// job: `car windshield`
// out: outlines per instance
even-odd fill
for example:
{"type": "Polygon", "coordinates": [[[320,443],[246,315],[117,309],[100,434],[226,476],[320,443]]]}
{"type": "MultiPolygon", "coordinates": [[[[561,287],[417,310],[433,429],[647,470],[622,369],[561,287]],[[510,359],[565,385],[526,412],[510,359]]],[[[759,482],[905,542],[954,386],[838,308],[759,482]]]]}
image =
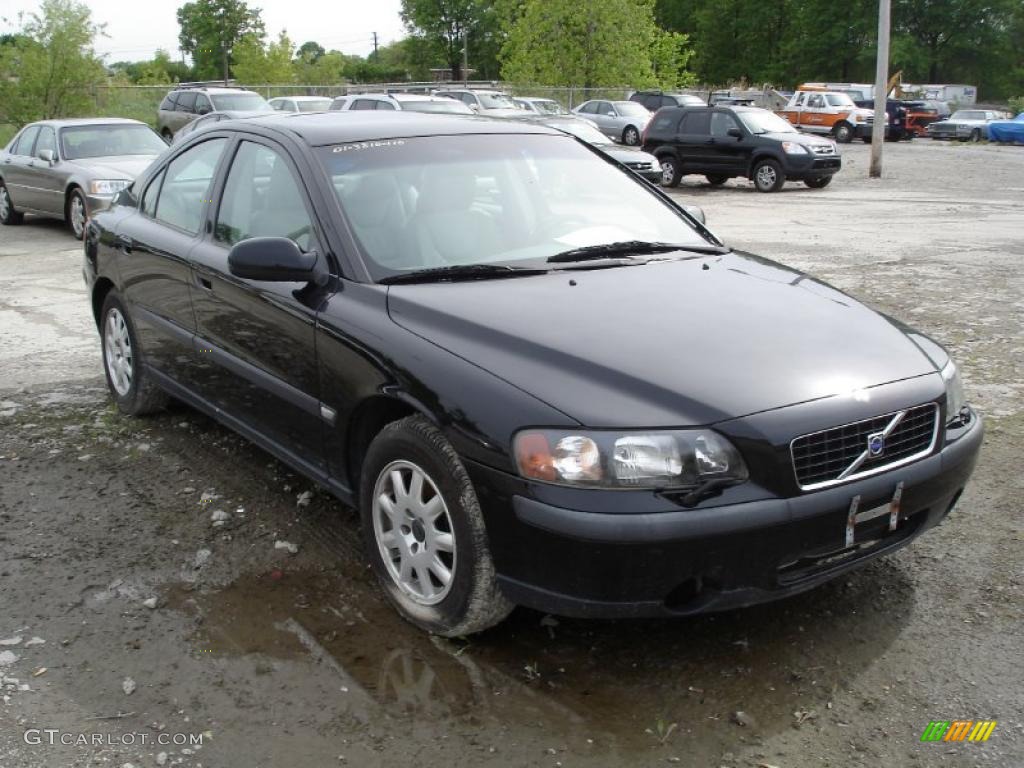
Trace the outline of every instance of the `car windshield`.
{"type": "Polygon", "coordinates": [[[400,101],[402,110],[407,111],[426,113],[469,114],[473,114],[473,111],[461,101],[456,101],[452,99],[443,98],[435,100],[400,101]]]}
{"type": "Polygon", "coordinates": [[[431,268],[487,264],[543,267],[547,258],[568,250],[628,241],[663,242],[706,247],[710,245],[676,209],[623,170],[603,161],[569,136],[527,134],[438,136],[361,142],[318,148],[317,153],[376,280],[431,268]]]}
{"type": "Polygon", "coordinates": [[[272,108],[263,97],[255,93],[232,93],[230,94],[219,94],[210,96],[217,111],[272,111],[272,108]]]}
{"type": "Polygon", "coordinates": [[[643,105],[633,102],[625,101],[623,102],[614,102],[614,106],[620,115],[632,117],[637,116],[644,116],[650,113],[643,105]]]}
{"type": "Polygon", "coordinates": [[[793,125],[783,118],[766,110],[749,111],[737,111],[736,114],[751,133],[755,134],[770,133],[797,133],[793,125]]]}
{"type": "Polygon", "coordinates": [[[151,129],[145,125],[83,125],[64,128],[61,132],[62,152],[63,157],[69,160],[90,158],[135,155],[158,155],[168,147],[164,141],[151,129]]]}
{"type": "Polygon", "coordinates": [[[559,115],[568,113],[559,103],[553,100],[532,100],[531,103],[536,110],[543,114],[559,115]]]}
{"type": "Polygon", "coordinates": [[[514,109],[519,109],[510,97],[504,94],[497,93],[493,94],[483,93],[476,93],[477,96],[484,109],[503,109],[507,108],[514,109]]]}
{"type": "Polygon", "coordinates": [[[589,123],[582,121],[573,121],[565,120],[563,121],[552,121],[548,124],[554,128],[571,134],[593,145],[600,145],[613,144],[613,141],[604,134],[589,123]]]}
{"type": "Polygon", "coordinates": [[[845,93],[828,93],[824,95],[827,102],[830,106],[853,107],[856,106],[850,96],[845,93]]]}
{"type": "Polygon", "coordinates": [[[984,120],[985,116],[984,112],[967,110],[959,110],[952,115],[951,120],[984,120]]]}
{"type": "Polygon", "coordinates": [[[300,100],[296,102],[299,112],[314,112],[325,111],[329,109],[332,100],[328,98],[323,99],[307,100],[300,100]]]}

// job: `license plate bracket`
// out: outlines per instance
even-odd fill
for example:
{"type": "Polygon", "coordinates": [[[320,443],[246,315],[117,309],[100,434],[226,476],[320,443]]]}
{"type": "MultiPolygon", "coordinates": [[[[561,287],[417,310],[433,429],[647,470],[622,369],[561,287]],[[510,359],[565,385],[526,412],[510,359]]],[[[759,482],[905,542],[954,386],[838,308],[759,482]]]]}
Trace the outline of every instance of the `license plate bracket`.
{"type": "Polygon", "coordinates": [[[888,531],[892,532],[897,529],[899,522],[904,483],[902,480],[896,486],[893,496],[890,501],[884,504],[864,510],[860,510],[861,495],[855,495],[851,501],[846,521],[845,534],[845,546],[850,547],[854,545],[856,540],[856,525],[888,514],[888,531]]]}

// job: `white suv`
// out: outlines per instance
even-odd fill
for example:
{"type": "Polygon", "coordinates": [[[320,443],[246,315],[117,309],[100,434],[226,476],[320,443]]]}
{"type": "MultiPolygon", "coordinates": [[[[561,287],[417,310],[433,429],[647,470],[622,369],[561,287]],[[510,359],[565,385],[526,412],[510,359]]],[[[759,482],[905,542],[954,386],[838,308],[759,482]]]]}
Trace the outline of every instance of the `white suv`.
{"type": "Polygon", "coordinates": [[[525,110],[517,106],[512,96],[504,92],[495,90],[449,88],[435,91],[436,95],[458,100],[465,104],[475,113],[498,117],[522,117],[525,110]]]}
{"type": "Polygon", "coordinates": [[[367,93],[338,97],[332,103],[329,110],[383,110],[462,114],[474,114],[470,108],[456,100],[423,94],[405,93],[367,93]]]}

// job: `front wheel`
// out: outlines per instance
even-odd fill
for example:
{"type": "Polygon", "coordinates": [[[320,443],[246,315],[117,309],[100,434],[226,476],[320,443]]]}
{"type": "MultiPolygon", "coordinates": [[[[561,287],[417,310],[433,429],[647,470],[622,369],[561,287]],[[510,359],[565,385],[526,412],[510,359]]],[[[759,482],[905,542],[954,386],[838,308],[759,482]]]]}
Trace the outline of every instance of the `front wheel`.
{"type": "Polygon", "coordinates": [[[22,213],[15,210],[14,205],[7,188],[4,183],[0,180],[0,222],[4,225],[17,225],[22,223],[24,218],[22,213]]]}
{"type": "Polygon", "coordinates": [[[980,129],[974,129],[971,133],[969,138],[970,142],[975,143],[979,142],[982,138],[980,129]]]}
{"type": "Polygon", "coordinates": [[[632,146],[637,146],[640,142],[640,135],[638,129],[633,126],[627,126],[622,135],[622,140],[625,145],[632,146]]]}
{"type": "Polygon", "coordinates": [[[117,293],[112,290],[105,298],[101,315],[100,332],[105,374],[108,387],[119,409],[128,415],[139,416],[158,411],[166,405],[168,397],[154,382],[142,364],[142,351],[131,318],[117,293]]]}
{"type": "Polygon", "coordinates": [[[681,167],[677,159],[672,156],[658,157],[661,167],[661,175],[660,184],[664,187],[672,188],[678,186],[682,178],[681,167]]]}
{"type": "Polygon", "coordinates": [[[765,159],[758,163],[754,168],[753,179],[755,186],[758,191],[767,193],[777,191],[781,189],[785,182],[785,177],[781,165],[776,161],[772,159],[765,159]]]}
{"type": "Polygon", "coordinates": [[[810,178],[804,180],[804,182],[809,188],[816,189],[820,189],[829,185],[832,180],[832,176],[826,176],[822,177],[810,178]]]}
{"type": "Polygon", "coordinates": [[[74,189],[68,197],[66,206],[65,217],[68,226],[75,238],[79,240],[83,239],[85,232],[88,215],[87,210],[87,205],[83,193],[78,189],[74,189]]]}
{"type": "Polygon", "coordinates": [[[847,123],[839,123],[834,128],[833,132],[835,140],[839,143],[850,143],[854,135],[853,127],[847,123]]]}
{"type": "Polygon", "coordinates": [[[504,619],[514,606],[499,590],[482,514],[474,489],[460,459],[445,437],[423,416],[410,416],[385,426],[368,448],[361,475],[360,509],[367,556],[386,595],[405,619],[429,632],[448,637],[463,636],[489,628],[504,619]]]}

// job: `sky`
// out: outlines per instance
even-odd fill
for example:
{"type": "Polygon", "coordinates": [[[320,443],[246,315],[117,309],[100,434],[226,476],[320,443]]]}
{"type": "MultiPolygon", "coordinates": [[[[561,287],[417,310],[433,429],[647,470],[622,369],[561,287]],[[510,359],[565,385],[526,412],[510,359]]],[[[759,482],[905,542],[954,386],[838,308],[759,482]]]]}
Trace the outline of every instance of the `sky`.
{"type": "MultiPolygon", "coordinates": [[[[250,7],[260,7],[268,36],[274,39],[283,28],[297,46],[309,40],[315,40],[328,50],[336,49],[348,54],[367,55],[373,48],[373,33],[377,32],[380,45],[391,42],[406,36],[399,16],[400,0],[248,0],[250,7]]],[[[179,55],[176,10],[188,0],[83,0],[92,10],[94,21],[106,24],[106,36],[97,40],[97,52],[106,55],[106,63],[150,59],[157,48],[168,50],[176,59],[179,55]]],[[[38,11],[39,0],[0,0],[0,34],[18,30],[17,13],[38,11]]]]}

